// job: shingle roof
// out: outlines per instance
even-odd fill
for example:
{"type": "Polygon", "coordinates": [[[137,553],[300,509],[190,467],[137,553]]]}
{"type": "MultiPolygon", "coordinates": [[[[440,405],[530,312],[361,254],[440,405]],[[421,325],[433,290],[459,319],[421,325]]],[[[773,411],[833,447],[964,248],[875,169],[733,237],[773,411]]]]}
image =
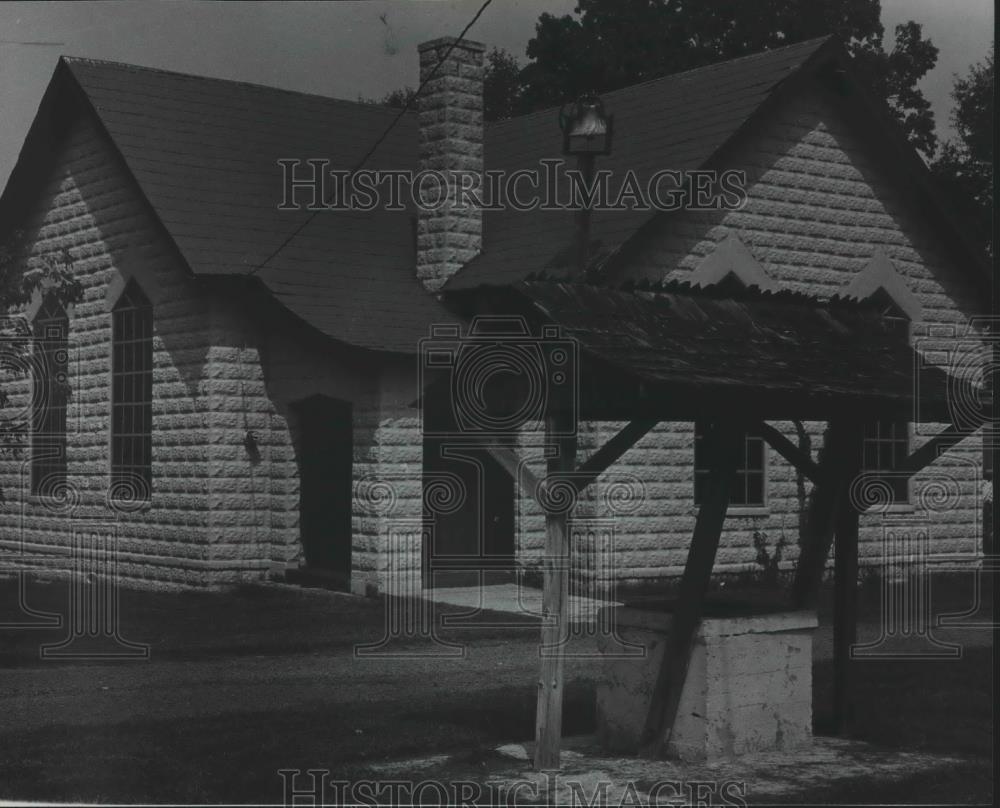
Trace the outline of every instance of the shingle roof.
{"type": "MultiPolygon", "coordinates": [[[[332,169],[353,169],[397,114],[396,110],[241,83],[93,60],[65,58],[65,64],[79,84],[140,187],[195,275],[232,275],[255,271],[310,214],[278,209],[283,191],[279,158],[328,158],[332,169]]],[[[323,211],[257,274],[277,301],[330,337],[367,348],[412,352],[431,324],[450,316],[415,280],[412,212],[377,209],[371,212],[323,211]]],[[[606,104],[619,120],[616,148],[606,167],[648,173],[666,166],[682,169],[699,166],[757,109],[775,85],[824,46],[824,38],[634,86],[606,95],[606,104]]],[[[453,284],[514,279],[545,265],[569,243],[572,215],[500,212],[486,213],[484,254],[458,275],[453,284]]],[[[487,126],[484,155],[487,167],[511,170],[560,154],[560,134],[551,110],[487,126]]],[[[367,168],[416,169],[418,138],[415,114],[405,114],[366,163],[367,168]]],[[[593,234],[607,244],[619,243],[650,217],[647,213],[595,214],[593,234]]]]}
{"type": "MultiPolygon", "coordinates": [[[[310,214],[303,210],[278,210],[284,189],[279,159],[329,158],[331,169],[352,169],[397,115],[395,110],[252,85],[92,60],[65,58],[66,65],[86,95],[145,196],[195,275],[245,274],[257,268],[310,214]]],[[[259,278],[280,303],[325,334],[346,343],[372,349],[413,352],[431,323],[452,318],[416,279],[411,213],[377,210],[369,213],[322,211],[259,272],[259,278]]],[[[417,134],[413,116],[405,116],[367,162],[367,168],[408,168],[416,164],[417,134]]]]}
{"type": "MultiPolygon", "coordinates": [[[[614,115],[614,142],[611,154],[601,158],[599,168],[611,170],[613,191],[629,169],[643,180],[662,168],[684,171],[700,168],[757,112],[779,84],[826,49],[837,47],[834,38],[825,37],[656,79],[601,95],[606,111],[614,115]]],[[[448,289],[466,288],[482,283],[503,283],[519,280],[528,273],[544,269],[554,257],[570,248],[573,236],[573,213],[568,211],[540,211],[519,212],[509,209],[487,212],[484,251],[449,280],[448,289]]],[[[485,160],[487,168],[509,171],[538,167],[540,159],[560,157],[562,142],[555,109],[492,124],[486,131],[485,160]]],[[[652,217],[648,211],[594,211],[591,221],[591,234],[602,252],[612,251],[652,217]]]]}
{"type": "MultiPolygon", "coordinates": [[[[318,331],[339,341],[374,350],[412,353],[433,323],[453,318],[416,280],[412,212],[378,209],[368,212],[322,211],[275,256],[274,252],[311,214],[278,208],[283,191],[279,159],[327,158],[331,169],[353,169],[398,114],[396,110],[260,86],[101,61],[63,57],[48,91],[71,89],[58,100],[91,107],[181,256],[197,276],[256,275],[275,299],[318,331]]],[[[616,118],[614,151],[600,163],[617,177],[632,168],[642,177],[664,167],[682,171],[705,166],[776,97],[789,78],[841,51],[834,38],[823,38],[678,74],[604,94],[603,101],[616,118]]],[[[555,267],[572,242],[572,213],[504,210],[485,212],[484,251],[450,280],[447,290],[515,282],[531,272],[555,267]]],[[[560,156],[561,147],[555,109],[488,125],[485,135],[485,168],[507,170],[538,166],[540,159],[560,156]]],[[[415,113],[405,113],[365,164],[365,168],[416,169],[418,134],[415,113]]],[[[612,252],[652,217],[648,211],[594,213],[591,232],[604,253],[612,252]]],[[[41,109],[0,203],[0,218],[24,206],[20,198],[33,185],[23,164],[45,162],[51,153],[32,146],[33,135],[45,117],[41,109]]]]}
{"type": "Polygon", "coordinates": [[[535,280],[457,294],[502,299],[508,310],[561,327],[560,338],[574,338],[582,354],[581,406],[585,409],[603,396],[612,408],[629,399],[630,384],[661,410],[676,408],[675,416],[704,414],[715,408],[732,408],[733,396],[739,396],[741,415],[769,418],[788,417],[827,419],[853,410],[874,413],[920,414],[925,420],[953,420],[950,404],[957,390],[972,391],[975,386],[919,361],[909,343],[906,329],[882,317],[877,306],[841,297],[822,302],[806,295],[783,291],[705,289],[678,282],[612,288],[576,282],[535,280]],[[917,391],[921,407],[914,406],[917,391]]]}

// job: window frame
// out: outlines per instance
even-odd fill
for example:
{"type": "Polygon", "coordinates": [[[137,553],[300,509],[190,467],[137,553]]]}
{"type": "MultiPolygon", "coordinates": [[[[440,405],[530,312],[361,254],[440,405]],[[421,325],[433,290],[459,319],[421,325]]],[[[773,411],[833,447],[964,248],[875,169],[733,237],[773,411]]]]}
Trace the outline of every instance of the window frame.
{"type": "MultiPolygon", "coordinates": [[[[884,480],[893,492],[893,503],[887,507],[875,504],[868,510],[885,510],[908,511],[913,509],[913,476],[900,477],[895,475],[899,461],[904,461],[912,453],[913,431],[913,422],[901,419],[880,419],[876,421],[865,423],[862,441],[862,453],[860,469],[863,475],[878,480],[884,480]],[[873,441],[878,446],[890,445],[894,447],[890,455],[893,459],[891,468],[870,468],[868,464],[868,448],[873,441]],[[892,427],[893,435],[889,438],[882,437],[881,431],[884,424],[888,424],[892,427]],[[905,490],[905,496],[900,498],[898,489],[901,484],[905,490]],[[869,436],[869,430],[874,427],[877,433],[876,437],[869,436]],[[902,435],[895,434],[902,431],[902,435]]],[[[881,459],[881,451],[876,447],[876,457],[881,459]]]]}
{"type": "Polygon", "coordinates": [[[111,308],[111,328],[109,374],[109,500],[149,502],[152,495],[152,407],[153,368],[155,353],[153,346],[153,303],[135,279],[130,278],[111,308]],[[128,340],[119,333],[125,312],[132,312],[128,340]],[[124,430],[127,410],[130,425],[142,420],[142,430],[124,430]],[[132,363],[119,371],[119,356],[123,362],[126,354],[132,355],[132,363]],[[129,482],[138,478],[143,486],[138,488],[129,482]],[[126,386],[132,391],[127,399],[123,397],[126,386]],[[137,444],[139,449],[139,462],[135,462],[137,444]],[[142,333],[137,340],[133,333],[142,333]],[[127,453],[132,462],[125,462],[127,453]],[[141,362],[136,364],[141,350],[141,362]]]}
{"type": "MultiPolygon", "coordinates": [[[[770,508],[769,485],[770,464],[769,459],[769,447],[763,437],[744,433],[744,465],[737,468],[737,476],[742,479],[744,496],[747,489],[746,477],[750,474],[759,474],[761,478],[761,503],[737,502],[731,495],[728,511],[729,515],[756,515],[768,513],[770,508]],[[749,440],[760,442],[761,462],[759,471],[750,471],[747,465],[750,454],[748,444],[749,440]]],[[[701,507],[698,482],[699,477],[707,477],[708,468],[699,468],[698,445],[701,440],[701,421],[695,421],[692,466],[693,473],[692,486],[692,499],[695,510],[701,507]]]]}

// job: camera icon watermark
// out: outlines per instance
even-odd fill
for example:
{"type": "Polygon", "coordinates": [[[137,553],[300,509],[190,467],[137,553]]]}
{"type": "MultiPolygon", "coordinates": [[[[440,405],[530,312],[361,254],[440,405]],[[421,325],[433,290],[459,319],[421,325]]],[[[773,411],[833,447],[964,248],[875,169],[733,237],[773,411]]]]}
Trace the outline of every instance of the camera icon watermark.
{"type": "Polygon", "coordinates": [[[54,479],[43,479],[38,494],[30,493],[37,480],[31,473],[32,457],[22,460],[17,532],[18,552],[8,562],[18,575],[20,618],[0,623],[0,629],[64,629],[64,639],[40,645],[40,657],[45,660],[148,659],[150,652],[148,644],[133,642],[123,637],[120,618],[120,532],[126,529],[127,516],[148,505],[134,485],[111,484],[106,475],[52,473],[54,479]],[[65,582],[69,597],[60,612],[40,612],[29,604],[28,578],[33,575],[53,576],[65,582]]]}
{"type": "Polygon", "coordinates": [[[969,501],[970,492],[979,488],[979,463],[973,452],[953,450],[950,465],[932,471],[917,482],[904,504],[897,497],[909,475],[888,472],[864,473],[854,479],[850,491],[851,506],[877,519],[879,557],[874,568],[879,598],[878,636],[869,641],[855,644],[850,651],[852,659],[890,660],[961,659],[964,644],[942,639],[937,630],[944,628],[982,628],[986,625],[960,620],[978,611],[981,605],[981,559],[973,547],[978,546],[981,527],[975,504],[969,501]],[[944,614],[934,604],[935,579],[943,582],[943,574],[972,574],[971,609],[960,613],[944,614]],[[964,538],[955,538],[955,526],[964,525],[964,538]],[[945,540],[952,543],[945,553],[941,545],[945,540]]]}
{"type": "Polygon", "coordinates": [[[7,456],[19,453],[33,446],[54,447],[70,433],[78,433],[80,426],[80,403],[72,388],[74,381],[80,378],[80,348],[69,338],[67,321],[42,308],[33,322],[24,316],[0,318],[0,450],[7,456]]]}
{"type": "MultiPolygon", "coordinates": [[[[970,437],[983,427],[990,400],[990,381],[1000,359],[1000,318],[976,317],[961,325],[936,324],[923,327],[913,338],[914,358],[914,426],[916,434],[932,434],[939,429],[922,411],[922,387],[931,368],[948,371],[947,407],[951,425],[970,437]]],[[[987,428],[984,432],[984,440],[997,441],[1000,437],[987,428]]]]}
{"type": "MultiPolygon", "coordinates": [[[[386,621],[379,640],[354,647],[357,657],[462,657],[467,647],[460,640],[462,631],[537,629],[538,619],[558,622],[559,637],[539,647],[539,656],[549,656],[566,644],[574,644],[563,656],[588,657],[596,655],[591,644],[576,642],[602,638],[601,656],[642,656],[646,650],[618,637],[615,611],[618,577],[615,528],[618,517],[633,514],[646,500],[644,483],[632,475],[613,475],[602,488],[603,516],[577,515],[570,518],[570,553],[551,558],[525,547],[520,523],[537,518],[538,499],[524,491],[511,502],[519,508],[514,546],[509,557],[497,559],[484,552],[488,543],[480,533],[469,536],[480,540],[474,551],[442,558],[432,553],[440,518],[464,510],[476,510],[480,501],[471,492],[462,476],[445,472],[426,472],[422,484],[423,516],[413,516],[402,506],[412,500],[412,479],[401,472],[396,477],[370,476],[355,486],[355,502],[369,529],[374,529],[381,549],[386,621]],[[538,577],[543,566],[564,575],[568,583],[566,608],[554,615],[544,613],[538,577]],[[460,574],[468,583],[454,589],[445,582],[460,574]],[[504,583],[490,584],[492,575],[509,571],[504,583]],[[529,500],[531,512],[523,512],[529,500]]],[[[548,493],[548,506],[570,513],[576,505],[576,491],[570,474],[548,493]]]]}
{"type": "Polygon", "coordinates": [[[476,317],[465,335],[457,325],[437,325],[432,327],[431,336],[420,341],[419,385],[425,393],[422,424],[425,436],[444,437],[467,436],[504,439],[521,430],[541,430],[551,403],[558,402],[566,416],[551,437],[574,435],[577,429],[578,403],[579,353],[576,341],[563,335],[557,326],[544,326],[534,335],[524,317],[476,317]]]}
{"type": "MultiPolygon", "coordinates": [[[[411,516],[400,512],[399,504],[408,500],[414,480],[407,474],[388,475],[384,474],[359,479],[354,488],[355,507],[381,547],[384,564],[380,571],[384,581],[385,607],[383,633],[379,640],[354,646],[354,655],[359,658],[461,657],[465,655],[465,647],[441,637],[441,625],[433,603],[424,597],[424,555],[434,538],[434,521],[423,516],[411,516]]],[[[462,481],[453,475],[437,474],[418,480],[425,509],[449,512],[462,506],[465,500],[465,491],[462,481]]]]}
{"type": "Polygon", "coordinates": [[[33,500],[43,509],[49,501],[59,502],[71,495],[66,482],[68,436],[80,432],[80,398],[72,387],[80,378],[80,350],[70,338],[67,311],[53,296],[39,293],[26,314],[0,318],[0,459],[21,461],[20,483],[16,491],[0,489],[0,511],[21,521],[20,530],[11,530],[2,542],[18,584],[18,616],[0,621],[0,627],[11,629],[62,627],[62,616],[34,609],[28,602],[27,580],[37,563],[24,540],[23,513],[26,501],[33,500]],[[20,517],[11,515],[20,506],[20,517]]]}
{"type": "Polygon", "coordinates": [[[70,594],[66,624],[68,629],[64,638],[57,642],[43,644],[39,650],[42,660],[147,660],[150,656],[149,644],[129,641],[122,636],[120,621],[120,585],[118,571],[118,524],[110,522],[80,520],[72,523],[70,594]]]}

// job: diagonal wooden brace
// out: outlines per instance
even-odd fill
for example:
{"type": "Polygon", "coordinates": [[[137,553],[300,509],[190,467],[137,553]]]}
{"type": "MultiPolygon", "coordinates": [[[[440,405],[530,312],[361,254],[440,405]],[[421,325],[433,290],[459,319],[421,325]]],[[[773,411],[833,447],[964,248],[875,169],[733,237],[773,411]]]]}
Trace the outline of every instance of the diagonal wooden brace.
{"type": "Polygon", "coordinates": [[[787,461],[814,484],[820,481],[822,474],[820,467],[812,460],[808,453],[803,451],[777,430],[765,422],[761,422],[749,430],[749,434],[755,434],[762,438],[787,461]]]}
{"type": "Polygon", "coordinates": [[[705,450],[709,460],[709,473],[704,497],[700,507],[671,625],[669,637],[665,645],[662,663],[652,695],[643,735],[643,751],[648,756],[659,757],[669,741],[692,654],[723,526],[740,453],[745,436],[745,426],[717,422],[710,425],[705,435],[705,450]]]}
{"type": "Polygon", "coordinates": [[[915,474],[934,461],[943,453],[970,435],[967,427],[960,427],[952,424],[935,435],[904,459],[897,470],[911,475],[915,474]]]}
{"type": "Polygon", "coordinates": [[[629,423],[578,467],[570,479],[578,493],[592,483],[615,462],[631,448],[659,422],[657,420],[647,419],[641,419],[629,423]]]}

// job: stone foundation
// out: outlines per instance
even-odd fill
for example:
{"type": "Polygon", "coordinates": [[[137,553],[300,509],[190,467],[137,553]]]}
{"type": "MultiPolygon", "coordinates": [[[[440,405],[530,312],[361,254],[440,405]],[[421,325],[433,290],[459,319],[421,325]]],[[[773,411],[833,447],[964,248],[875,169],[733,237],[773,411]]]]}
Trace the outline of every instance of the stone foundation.
{"type": "MultiPolygon", "coordinates": [[[[667,755],[687,761],[714,761],[759,751],[795,749],[810,745],[812,734],[812,634],[818,622],[811,612],[783,612],[756,616],[705,619],[700,626],[667,755]]],[[[613,613],[602,615],[626,647],[606,632],[599,637],[598,646],[605,658],[603,675],[597,691],[598,734],[604,747],[615,753],[637,753],[654,683],[660,668],[672,620],[670,613],[611,606],[613,613]],[[633,653],[644,647],[644,656],[633,653]]]]}

